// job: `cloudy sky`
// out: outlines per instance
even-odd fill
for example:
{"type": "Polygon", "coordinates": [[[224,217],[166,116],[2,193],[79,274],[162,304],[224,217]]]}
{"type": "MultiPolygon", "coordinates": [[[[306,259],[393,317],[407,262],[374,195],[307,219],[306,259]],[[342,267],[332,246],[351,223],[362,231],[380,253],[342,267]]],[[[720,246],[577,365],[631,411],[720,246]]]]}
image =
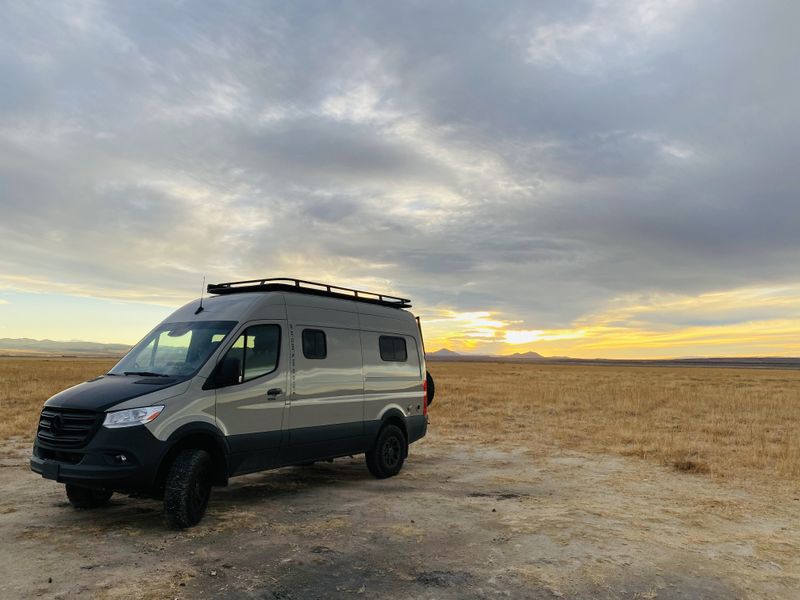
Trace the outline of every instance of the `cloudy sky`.
{"type": "Polygon", "coordinates": [[[800,3],[787,1],[556,0],[509,2],[3,2],[0,12],[0,336],[133,342],[174,308],[199,295],[203,274],[209,281],[289,275],[411,296],[425,323],[428,349],[506,353],[535,350],[547,355],[627,357],[800,354],[800,36],[800,3]]]}

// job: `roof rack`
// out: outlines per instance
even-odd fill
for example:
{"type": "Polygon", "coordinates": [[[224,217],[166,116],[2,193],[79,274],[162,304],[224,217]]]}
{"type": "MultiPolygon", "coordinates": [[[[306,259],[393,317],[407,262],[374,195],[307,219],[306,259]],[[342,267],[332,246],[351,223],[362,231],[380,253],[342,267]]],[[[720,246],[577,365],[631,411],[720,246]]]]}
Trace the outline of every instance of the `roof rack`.
{"type": "Polygon", "coordinates": [[[398,308],[410,308],[411,304],[409,299],[383,294],[354,289],[333,285],[291,278],[267,278],[253,280],[208,284],[207,293],[221,295],[252,292],[260,292],[283,291],[340,298],[398,308]]]}

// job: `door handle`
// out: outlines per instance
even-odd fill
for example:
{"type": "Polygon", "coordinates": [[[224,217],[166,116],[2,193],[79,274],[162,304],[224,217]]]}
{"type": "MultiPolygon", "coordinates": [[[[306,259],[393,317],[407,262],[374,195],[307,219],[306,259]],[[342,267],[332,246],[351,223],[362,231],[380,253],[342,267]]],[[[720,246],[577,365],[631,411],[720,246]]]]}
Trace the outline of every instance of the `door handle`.
{"type": "Polygon", "coordinates": [[[267,391],[267,395],[271,397],[274,397],[279,395],[283,393],[282,389],[280,388],[272,388],[267,391]]]}

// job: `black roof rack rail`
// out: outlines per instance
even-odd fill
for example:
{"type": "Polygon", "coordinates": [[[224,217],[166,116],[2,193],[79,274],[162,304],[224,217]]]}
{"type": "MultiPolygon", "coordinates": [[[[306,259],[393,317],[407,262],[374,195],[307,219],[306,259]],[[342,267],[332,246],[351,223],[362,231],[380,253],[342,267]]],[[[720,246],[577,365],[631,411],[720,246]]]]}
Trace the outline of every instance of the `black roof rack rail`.
{"type": "Polygon", "coordinates": [[[410,308],[411,304],[409,299],[378,293],[292,278],[285,278],[279,277],[212,284],[208,284],[207,293],[220,295],[253,292],[283,291],[340,298],[398,308],[410,308]]]}

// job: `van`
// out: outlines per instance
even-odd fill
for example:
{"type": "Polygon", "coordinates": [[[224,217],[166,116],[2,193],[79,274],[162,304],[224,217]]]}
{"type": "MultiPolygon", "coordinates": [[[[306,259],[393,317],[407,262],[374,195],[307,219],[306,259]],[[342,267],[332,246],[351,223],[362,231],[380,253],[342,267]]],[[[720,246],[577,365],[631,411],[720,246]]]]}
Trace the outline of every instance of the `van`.
{"type": "Polygon", "coordinates": [[[379,479],[398,475],[407,457],[409,445],[425,436],[435,387],[426,367],[420,323],[409,311],[409,299],[295,279],[273,278],[208,285],[209,296],[180,307],[135,345],[108,373],[60,392],[46,401],[41,413],[30,464],[33,471],[65,485],[69,502],[78,509],[105,505],[115,492],[163,498],[165,521],[171,527],[182,528],[198,524],[206,510],[212,486],[225,486],[230,477],[275,468],[364,454],[369,472],[379,479]]]}

